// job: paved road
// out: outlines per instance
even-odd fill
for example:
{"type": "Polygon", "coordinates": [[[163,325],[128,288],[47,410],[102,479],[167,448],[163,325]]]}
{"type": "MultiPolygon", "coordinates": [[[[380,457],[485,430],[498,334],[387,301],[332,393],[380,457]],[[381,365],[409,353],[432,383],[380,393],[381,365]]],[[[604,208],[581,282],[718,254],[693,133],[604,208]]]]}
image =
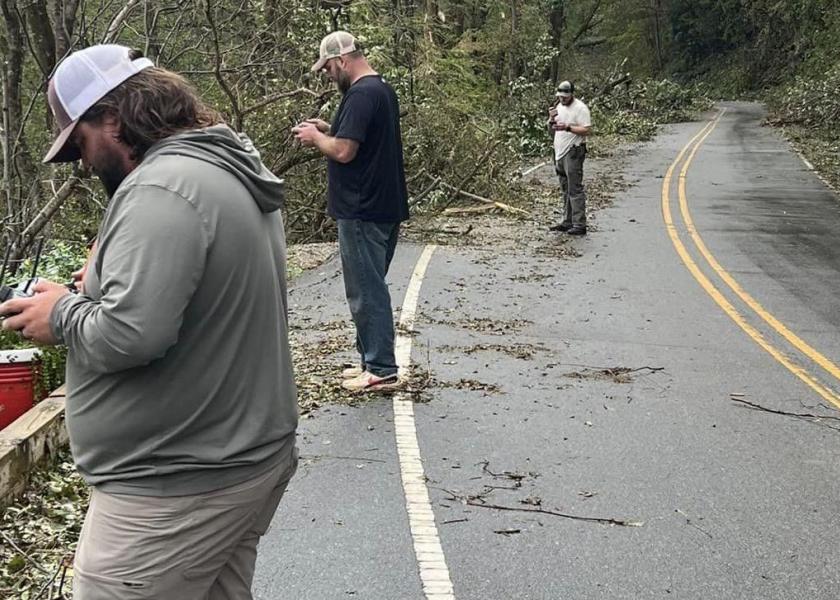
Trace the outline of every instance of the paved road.
{"type": "MultiPolygon", "coordinates": [[[[760,127],[762,112],[756,105],[731,103],[702,121],[666,127],[655,141],[635,149],[625,163],[625,178],[633,184],[596,218],[591,236],[571,242],[582,257],[571,260],[529,248],[441,247],[435,251],[420,290],[413,361],[435,375],[429,403],[414,404],[417,434],[431,504],[454,596],[457,600],[694,598],[808,600],[836,598],[840,579],[835,558],[840,521],[840,440],[838,364],[840,360],[840,253],[835,234],[840,228],[840,203],[773,130],[760,127]],[[478,503],[642,523],[640,527],[602,524],[547,514],[473,506],[478,503]],[[777,411],[828,415],[818,421],[751,409],[734,400],[745,400],[777,411]],[[714,270],[698,248],[699,239],[719,268],[714,270]],[[663,197],[674,226],[665,227],[663,197]]],[[[352,407],[330,405],[301,423],[299,444],[304,461],[261,548],[255,591],[257,599],[424,600],[404,496],[391,399],[383,397],[352,407]]],[[[292,293],[293,323],[334,323],[347,318],[335,262],[297,280],[292,293]]],[[[394,303],[400,305],[422,246],[401,245],[391,275],[394,303]]]]}

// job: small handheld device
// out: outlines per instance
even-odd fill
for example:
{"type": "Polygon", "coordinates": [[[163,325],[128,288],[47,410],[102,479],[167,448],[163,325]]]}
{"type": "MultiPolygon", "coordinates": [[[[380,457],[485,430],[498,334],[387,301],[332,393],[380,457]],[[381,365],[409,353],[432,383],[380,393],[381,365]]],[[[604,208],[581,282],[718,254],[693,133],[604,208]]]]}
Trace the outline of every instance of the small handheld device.
{"type": "MultiPolygon", "coordinates": [[[[8,246],[5,252],[2,267],[0,267],[0,303],[16,298],[27,298],[31,297],[35,294],[34,289],[39,280],[37,273],[44,241],[42,237],[37,246],[36,252],[30,276],[26,279],[15,284],[8,285],[4,283],[6,271],[10,256],[11,246],[8,246]]],[[[71,282],[65,285],[70,291],[76,293],[77,291],[75,284],[71,282]]]]}
{"type": "Polygon", "coordinates": [[[0,303],[15,298],[26,298],[34,295],[34,286],[38,283],[37,271],[44,242],[43,237],[38,243],[31,273],[29,278],[16,284],[8,285],[4,284],[6,270],[8,265],[11,249],[11,245],[7,246],[2,265],[0,268],[0,303]]]}
{"type": "Polygon", "coordinates": [[[0,285],[0,303],[15,298],[27,298],[33,296],[34,292],[33,288],[38,281],[38,277],[30,277],[30,278],[17,284],[11,285],[0,285]]]}

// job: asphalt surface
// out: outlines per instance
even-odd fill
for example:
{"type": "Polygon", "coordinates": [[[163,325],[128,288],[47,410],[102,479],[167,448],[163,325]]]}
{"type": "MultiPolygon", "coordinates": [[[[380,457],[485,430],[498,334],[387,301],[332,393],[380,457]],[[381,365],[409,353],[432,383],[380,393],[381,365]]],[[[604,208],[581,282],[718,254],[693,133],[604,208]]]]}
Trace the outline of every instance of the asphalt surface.
{"type": "MultiPolygon", "coordinates": [[[[593,220],[589,237],[570,242],[582,256],[570,260],[528,249],[442,247],[435,252],[420,292],[413,361],[435,377],[425,403],[415,404],[417,430],[431,501],[457,600],[685,598],[811,600],[837,598],[840,580],[835,558],[840,520],[836,503],[840,495],[840,413],[750,338],[698,283],[677,254],[662,215],[662,178],[679,153],[707,120],[665,127],[655,140],[632,150],[622,165],[630,186],[593,220]],[[827,415],[819,421],[746,408],[738,398],[781,412],[827,415]],[[610,525],[521,509],[618,520],[641,526],[610,525]],[[481,501],[511,510],[472,506],[481,501]]],[[[762,306],[830,361],[840,363],[840,251],[834,233],[840,229],[840,203],[774,130],[761,127],[762,111],[757,105],[731,103],[691,162],[686,179],[687,202],[697,230],[718,262],[762,306]]],[[[254,592],[261,599],[327,600],[331,599],[420,600],[424,598],[412,546],[394,438],[391,399],[373,397],[356,406],[325,406],[300,423],[299,443],[303,461],[261,546],[254,592]]],[[[292,322],[329,323],[348,318],[336,261],[296,280],[291,294],[292,322]]],[[[670,192],[677,233],[705,275],[766,340],[835,394],[840,383],[750,311],[699,255],[679,217],[676,186],[670,192]]],[[[399,306],[422,246],[401,244],[389,277],[395,306],[399,306]]],[[[350,335],[346,351],[335,356],[336,370],[350,354],[350,335]]],[[[537,174],[549,182],[550,166],[537,174]]]]}

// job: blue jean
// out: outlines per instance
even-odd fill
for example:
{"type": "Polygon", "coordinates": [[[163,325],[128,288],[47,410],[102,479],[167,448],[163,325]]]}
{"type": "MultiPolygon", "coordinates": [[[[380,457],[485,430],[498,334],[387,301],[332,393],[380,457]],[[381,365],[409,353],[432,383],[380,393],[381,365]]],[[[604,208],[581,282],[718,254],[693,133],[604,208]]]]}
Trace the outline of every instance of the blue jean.
{"type": "Polygon", "coordinates": [[[356,343],[362,368],[379,377],[394,375],[397,371],[394,349],[395,334],[390,294],[385,279],[396,248],[400,223],[378,223],[358,220],[338,219],[337,223],[339,245],[346,296],[357,334],[356,343]]]}

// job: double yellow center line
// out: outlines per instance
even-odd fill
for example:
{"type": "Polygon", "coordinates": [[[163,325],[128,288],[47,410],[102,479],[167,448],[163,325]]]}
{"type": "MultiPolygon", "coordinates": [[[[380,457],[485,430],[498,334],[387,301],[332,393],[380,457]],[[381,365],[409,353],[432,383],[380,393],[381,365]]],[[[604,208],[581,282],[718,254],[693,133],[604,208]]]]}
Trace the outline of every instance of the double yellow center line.
{"type": "Polygon", "coordinates": [[[820,382],[807,370],[794,362],[765,338],[759,330],[753,327],[702,271],[689,253],[682,241],[672,216],[670,194],[674,174],[682,161],[677,183],[677,189],[680,212],[687,232],[697,250],[709,266],[747,307],[794,347],[840,382],[840,367],[801,339],[742,288],[738,283],[720,264],[708,249],[695,227],[689,210],[686,192],[686,177],[689,167],[701,145],[717,126],[726,111],[724,108],[715,118],[704,126],[682,149],[667,171],[662,186],[662,212],[668,234],[678,254],[692,275],[707,293],[744,332],[777,361],[827,401],[840,408],[840,395],[820,382]]]}

